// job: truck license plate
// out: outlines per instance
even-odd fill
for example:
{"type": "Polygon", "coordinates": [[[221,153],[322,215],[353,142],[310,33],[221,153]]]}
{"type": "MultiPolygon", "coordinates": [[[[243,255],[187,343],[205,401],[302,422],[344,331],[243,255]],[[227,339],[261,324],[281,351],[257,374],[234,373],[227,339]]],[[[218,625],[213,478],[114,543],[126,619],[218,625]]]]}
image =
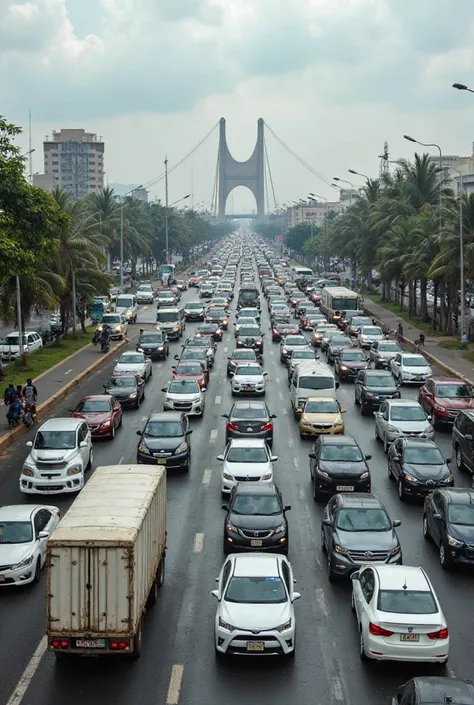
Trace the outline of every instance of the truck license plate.
{"type": "Polygon", "coordinates": [[[337,493],[338,492],[353,492],[354,490],[354,486],[336,486],[337,493]]]}
{"type": "Polygon", "coordinates": [[[261,540],[251,540],[251,547],[260,547],[263,545],[263,541],[261,540]]]}
{"type": "Polygon", "coordinates": [[[258,641],[248,641],[247,644],[247,651],[254,651],[263,652],[264,650],[264,642],[258,641]]]}
{"type": "Polygon", "coordinates": [[[105,639],[76,639],[76,648],[105,648],[105,639]]]}

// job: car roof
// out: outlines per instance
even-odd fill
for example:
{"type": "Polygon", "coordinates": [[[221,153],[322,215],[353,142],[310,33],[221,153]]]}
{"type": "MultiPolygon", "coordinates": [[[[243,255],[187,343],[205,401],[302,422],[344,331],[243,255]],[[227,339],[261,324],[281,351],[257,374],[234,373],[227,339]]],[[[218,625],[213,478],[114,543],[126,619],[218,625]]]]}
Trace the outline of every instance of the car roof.
{"type": "Polygon", "coordinates": [[[417,400],[413,399],[405,399],[401,398],[397,399],[389,399],[385,402],[391,406],[415,406],[419,407],[420,406],[417,400]]]}
{"type": "Polygon", "coordinates": [[[474,489],[468,488],[443,488],[443,495],[447,498],[448,503],[465,504],[474,504],[474,489]]]}
{"type": "Polygon", "coordinates": [[[377,496],[373,494],[359,493],[340,493],[339,498],[340,504],[345,507],[370,508],[385,508],[377,496]]]}
{"type": "Polygon", "coordinates": [[[12,520],[25,521],[31,518],[32,514],[38,507],[38,505],[35,506],[30,504],[21,504],[19,505],[6,505],[0,507],[0,521],[7,521],[12,520]]]}
{"type": "Polygon", "coordinates": [[[181,412],[171,411],[154,411],[148,417],[147,421],[153,420],[154,421],[158,420],[175,421],[180,421],[183,419],[183,415],[181,412]]]}
{"type": "Polygon", "coordinates": [[[107,400],[110,401],[111,397],[107,394],[100,394],[96,395],[87,395],[83,397],[82,397],[80,401],[103,401],[107,400]]]}
{"type": "Polygon", "coordinates": [[[41,431],[46,430],[50,431],[59,430],[76,430],[80,425],[84,423],[84,420],[80,418],[68,417],[57,417],[46,421],[40,426],[38,430],[41,431]]]}
{"type": "Polygon", "coordinates": [[[276,554],[255,553],[250,555],[246,554],[235,554],[232,556],[234,564],[234,569],[233,574],[237,576],[249,577],[256,576],[264,576],[266,575],[274,577],[280,576],[279,564],[282,562],[282,557],[276,554]]]}
{"type": "Polygon", "coordinates": [[[431,588],[423,568],[417,566],[397,565],[374,565],[372,566],[379,576],[379,582],[381,590],[409,590],[430,592],[431,588]]]}
{"type": "Polygon", "coordinates": [[[474,701],[474,685],[470,680],[453,679],[440,676],[433,676],[429,677],[416,677],[413,679],[419,698],[420,705],[424,703],[446,705],[449,701],[458,705],[471,705],[474,701]],[[447,697],[452,700],[446,700],[447,697]]]}
{"type": "Polygon", "coordinates": [[[405,446],[414,447],[414,448],[421,447],[426,447],[428,445],[435,448],[438,448],[437,444],[431,439],[409,438],[401,438],[405,446]]]}
{"type": "Polygon", "coordinates": [[[306,401],[309,402],[323,402],[332,401],[336,402],[337,401],[334,397],[330,396],[310,396],[312,397],[308,397],[306,401]]]}
{"type": "Polygon", "coordinates": [[[371,375],[372,376],[377,376],[386,377],[388,376],[393,377],[392,372],[389,370],[383,370],[370,368],[364,372],[371,375]]]}
{"type": "Polygon", "coordinates": [[[250,401],[244,401],[240,400],[233,403],[233,409],[241,409],[245,408],[246,409],[250,408],[255,409],[266,409],[266,402],[261,400],[250,401]]]}
{"type": "Polygon", "coordinates": [[[416,358],[425,360],[427,362],[423,356],[423,355],[415,353],[410,353],[404,352],[402,353],[401,354],[402,358],[408,358],[406,357],[412,358],[416,358]]]}
{"type": "Polygon", "coordinates": [[[278,494],[277,486],[273,483],[259,482],[253,482],[238,482],[236,486],[235,493],[238,494],[246,494],[250,493],[254,495],[256,494],[263,495],[269,495],[273,496],[278,494]]]}
{"type": "Polygon", "coordinates": [[[354,445],[358,446],[357,441],[352,436],[346,435],[321,435],[318,440],[322,443],[332,445],[354,445]]]}
{"type": "Polygon", "coordinates": [[[246,439],[230,439],[229,444],[233,447],[249,448],[256,447],[266,447],[266,443],[265,439],[261,439],[255,438],[250,439],[244,438],[246,439]]]}
{"type": "Polygon", "coordinates": [[[455,378],[440,378],[432,377],[430,380],[436,384],[455,385],[462,385],[467,383],[463,381],[463,380],[455,378]]]}
{"type": "Polygon", "coordinates": [[[235,353],[239,353],[244,351],[247,352],[251,352],[255,354],[256,356],[255,350],[252,348],[247,348],[244,347],[240,348],[236,348],[233,352],[231,356],[231,359],[235,353]]]}

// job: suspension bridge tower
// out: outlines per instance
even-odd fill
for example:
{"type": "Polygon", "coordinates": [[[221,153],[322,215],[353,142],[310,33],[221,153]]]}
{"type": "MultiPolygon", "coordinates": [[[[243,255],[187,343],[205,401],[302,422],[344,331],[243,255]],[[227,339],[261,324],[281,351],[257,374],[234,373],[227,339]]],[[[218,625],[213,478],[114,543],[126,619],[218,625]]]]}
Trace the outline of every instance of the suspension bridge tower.
{"type": "Polygon", "coordinates": [[[226,118],[221,118],[219,124],[218,176],[218,220],[225,220],[225,212],[226,200],[233,189],[238,186],[245,186],[252,192],[256,200],[257,212],[257,221],[264,218],[265,179],[264,156],[264,120],[260,118],[257,125],[257,141],[251,157],[245,162],[236,161],[231,154],[226,141],[226,118]]]}

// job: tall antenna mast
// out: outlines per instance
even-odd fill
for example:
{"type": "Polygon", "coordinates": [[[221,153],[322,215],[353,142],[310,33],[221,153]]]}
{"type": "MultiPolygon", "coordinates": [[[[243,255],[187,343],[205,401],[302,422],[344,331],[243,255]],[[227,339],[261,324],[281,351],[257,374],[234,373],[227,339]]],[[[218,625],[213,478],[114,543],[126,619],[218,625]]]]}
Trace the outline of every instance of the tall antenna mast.
{"type": "Polygon", "coordinates": [[[384,150],[382,155],[378,155],[380,156],[379,172],[379,176],[382,176],[384,174],[388,174],[390,169],[389,168],[389,152],[388,143],[386,140],[384,143],[384,150]]]}
{"type": "Polygon", "coordinates": [[[29,182],[31,185],[32,181],[32,170],[33,166],[32,155],[33,150],[32,149],[32,113],[30,108],[29,113],[29,182]]]}

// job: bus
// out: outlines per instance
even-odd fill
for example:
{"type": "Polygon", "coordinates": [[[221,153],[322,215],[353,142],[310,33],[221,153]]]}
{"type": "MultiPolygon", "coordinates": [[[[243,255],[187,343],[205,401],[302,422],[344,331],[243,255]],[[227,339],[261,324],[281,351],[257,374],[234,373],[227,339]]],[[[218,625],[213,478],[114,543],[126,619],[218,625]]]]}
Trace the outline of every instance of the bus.
{"type": "Polygon", "coordinates": [[[162,281],[163,285],[167,283],[169,279],[173,279],[175,274],[175,264],[160,264],[157,269],[157,278],[162,281]]]}
{"type": "Polygon", "coordinates": [[[327,317],[329,322],[337,324],[341,317],[345,311],[357,310],[361,308],[362,300],[361,296],[355,292],[344,287],[332,286],[323,288],[321,294],[320,309],[327,317]]]}

